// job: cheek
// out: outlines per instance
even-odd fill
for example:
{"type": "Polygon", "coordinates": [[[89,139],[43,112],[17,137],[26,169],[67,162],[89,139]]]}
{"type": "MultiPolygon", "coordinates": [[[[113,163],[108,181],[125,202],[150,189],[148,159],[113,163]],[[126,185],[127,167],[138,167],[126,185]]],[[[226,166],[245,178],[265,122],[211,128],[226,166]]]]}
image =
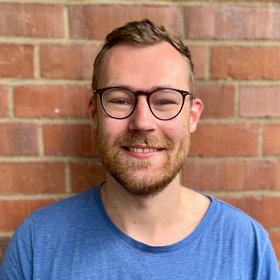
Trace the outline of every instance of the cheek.
{"type": "Polygon", "coordinates": [[[125,120],[116,120],[107,116],[104,116],[103,114],[99,115],[98,124],[98,134],[102,136],[104,138],[101,140],[108,142],[112,142],[118,137],[124,134],[127,130],[127,124],[125,124],[125,120]]]}
{"type": "Polygon", "coordinates": [[[174,141],[180,141],[185,138],[190,133],[189,130],[189,120],[186,118],[184,118],[176,120],[175,118],[174,121],[170,122],[166,128],[166,136],[174,141]]]}

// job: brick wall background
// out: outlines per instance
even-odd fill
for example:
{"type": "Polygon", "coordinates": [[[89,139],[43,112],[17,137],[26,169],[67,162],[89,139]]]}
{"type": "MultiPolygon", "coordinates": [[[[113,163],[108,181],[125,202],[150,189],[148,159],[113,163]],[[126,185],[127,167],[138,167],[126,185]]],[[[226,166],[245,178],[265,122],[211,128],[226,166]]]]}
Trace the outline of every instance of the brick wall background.
{"type": "Polygon", "coordinates": [[[261,222],[269,231],[279,259],[280,259],[280,69],[280,8],[276,1],[263,0],[215,1],[179,1],[134,1],[130,0],[118,1],[108,0],[105,5],[100,1],[82,0],[41,1],[37,0],[0,1],[0,259],[10,237],[21,221],[35,209],[78,192],[101,181],[104,177],[104,171],[98,158],[87,113],[87,106],[90,95],[89,91],[93,60],[104,37],[111,29],[128,21],[147,17],[166,26],[175,33],[182,35],[191,49],[196,68],[197,93],[203,100],[206,106],[198,132],[192,136],[191,156],[184,166],[182,180],[187,185],[223,198],[244,210],[261,222]]]}

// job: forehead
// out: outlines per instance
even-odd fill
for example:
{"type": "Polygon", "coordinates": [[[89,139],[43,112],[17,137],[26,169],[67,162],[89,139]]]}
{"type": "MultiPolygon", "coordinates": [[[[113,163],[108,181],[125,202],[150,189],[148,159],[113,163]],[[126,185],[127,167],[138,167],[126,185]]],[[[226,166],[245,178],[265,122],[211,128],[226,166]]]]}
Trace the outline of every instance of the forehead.
{"type": "Polygon", "coordinates": [[[98,87],[103,87],[117,85],[128,85],[135,89],[144,90],[156,86],[170,86],[179,88],[188,89],[190,72],[189,65],[187,59],[172,46],[168,42],[163,42],[155,45],[142,47],[126,45],[118,45],[109,50],[104,56],[101,64],[98,87]]]}

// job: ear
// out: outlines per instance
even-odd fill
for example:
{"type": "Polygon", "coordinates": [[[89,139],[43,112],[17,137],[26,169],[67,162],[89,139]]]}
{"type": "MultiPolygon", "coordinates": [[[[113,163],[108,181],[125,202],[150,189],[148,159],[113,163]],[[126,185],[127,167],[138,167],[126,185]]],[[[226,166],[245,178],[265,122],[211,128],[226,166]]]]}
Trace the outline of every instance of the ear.
{"type": "Polygon", "coordinates": [[[202,112],[204,107],[203,103],[199,98],[195,98],[192,103],[191,109],[190,112],[190,131],[191,133],[196,131],[197,126],[202,112]]]}
{"type": "Polygon", "coordinates": [[[97,127],[97,106],[96,101],[94,97],[92,97],[89,102],[88,109],[89,116],[92,122],[91,122],[93,129],[96,129],[97,127]]]}

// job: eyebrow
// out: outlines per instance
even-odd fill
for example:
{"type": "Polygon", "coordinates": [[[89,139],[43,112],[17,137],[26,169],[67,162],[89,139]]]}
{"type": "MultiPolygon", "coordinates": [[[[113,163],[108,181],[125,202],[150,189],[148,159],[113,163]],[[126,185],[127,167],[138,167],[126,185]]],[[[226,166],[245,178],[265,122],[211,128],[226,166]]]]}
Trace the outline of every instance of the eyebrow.
{"type": "Polygon", "coordinates": [[[173,85],[168,84],[164,84],[158,85],[157,84],[150,88],[151,89],[145,90],[137,89],[132,86],[128,84],[114,83],[110,83],[112,84],[109,84],[105,87],[120,87],[129,89],[136,92],[138,91],[145,92],[149,92],[153,91],[157,89],[168,88],[176,89],[178,87],[173,85]]]}

